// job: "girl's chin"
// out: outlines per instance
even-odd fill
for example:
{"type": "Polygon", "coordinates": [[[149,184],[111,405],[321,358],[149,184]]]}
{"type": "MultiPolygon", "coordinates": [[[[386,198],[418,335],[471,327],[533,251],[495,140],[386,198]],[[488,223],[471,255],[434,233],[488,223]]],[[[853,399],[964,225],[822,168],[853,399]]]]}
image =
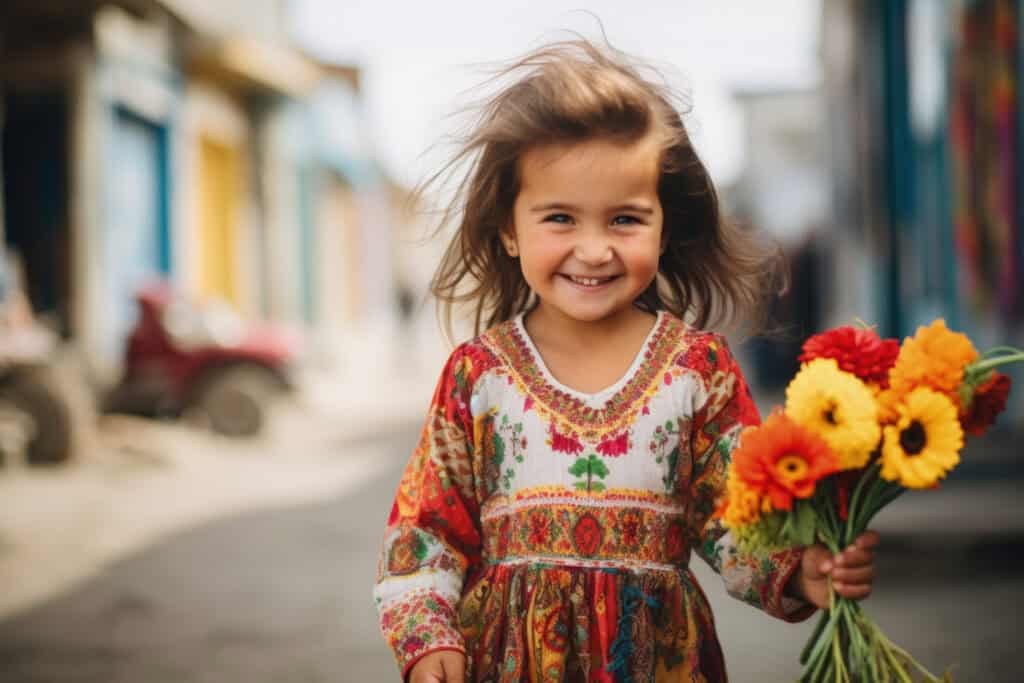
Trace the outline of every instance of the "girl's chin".
{"type": "Polygon", "coordinates": [[[575,302],[566,302],[555,301],[546,303],[559,314],[574,321],[583,323],[600,322],[613,318],[629,310],[631,305],[604,304],[598,305],[581,305],[575,302]]]}

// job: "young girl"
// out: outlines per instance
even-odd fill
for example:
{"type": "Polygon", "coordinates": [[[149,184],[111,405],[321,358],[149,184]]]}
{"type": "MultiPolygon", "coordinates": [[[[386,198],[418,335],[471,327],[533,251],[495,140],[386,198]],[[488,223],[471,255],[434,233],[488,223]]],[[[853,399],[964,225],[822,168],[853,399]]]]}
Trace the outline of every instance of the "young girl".
{"type": "Polygon", "coordinates": [[[712,513],[724,487],[726,465],[741,429],[760,420],[746,383],[722,336],[704,330],[717,315],[751,310],[765,290],[771,254],[720,218],[716,194],[665,88],[652,82],[619,54],[578,40],[537,50],[506,72],[516,81],[491,99],[455,161],[474,160],[452,214],[459,224],[435,279],[435,294],[445,303],[472,302],[480,335],[455,349],[443,371],[420,441],[402,478],[387,525],[375,594],[382,628],[404,677],[414,683],[445,681],[726,681],[724,661],[706,599],[688,567],[693,550],[719,572],[731,594],[785,621],[801,621],[828,604],[828,577],[839,594],[859,600],[871,591],[876,533],[868,533],[837,557],[819,545],[760,557],[739,552],[712,513]]]}

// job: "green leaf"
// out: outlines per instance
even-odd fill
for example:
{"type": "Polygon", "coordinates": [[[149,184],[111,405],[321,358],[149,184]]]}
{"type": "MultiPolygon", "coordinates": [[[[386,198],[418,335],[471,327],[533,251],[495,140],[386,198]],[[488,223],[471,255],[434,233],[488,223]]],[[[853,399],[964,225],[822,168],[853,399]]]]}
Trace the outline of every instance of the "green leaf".
{"type": "Polygon", "coordinates": [[[605,485],[599,482],[594,482],[591,486],[591,490],[599,492],[605,490],[605,485]]]}
{"type": "Polygon", "coordinates": [[[587,488],[587,483],[585,482],[575,482],[574,487],[578,490],[586,490],[587,488]]]}
{"type": "Polygon", "coordinates": [[[499,465],[504,461],[505,448],[504,447],[504,442],[498,434],[494,434],[492,437],[492,441],[494,449],[494,462],[499,465]]]}
{"type": "Polygon", "coordinates": [[[599,459],[592,455],[590,457],[590,467],[592,474],[593,474],[603,479],[609,474],[609,471],[605,464],[599,459]]]}
{"type": "Polygon", "coordinates": [[[588,470],[588,461],[583,458],[578,458],[568,471],[575,476],[582,476],[586,474],[588,470]]]}
{"type": "Polygon", "coordinates": [[[666,421],[665,425],[664,426],[666,430],[671,430],[672,428],[672,421],[666,421]]]}
{"type": "Polygon", "coordinates": [[[794,507],[793,518],[794,516],[793,534],[792,538],[798,545],[809,545],[814,544],[818,520],[817,514],[813,506],[808,503],[797,503],[794,507]]]}
{"type": "Polygon", "coordinates": [[[502,425],[506,425],[509,424],[509,418],[507,414],[502,416],[502,425]]]}

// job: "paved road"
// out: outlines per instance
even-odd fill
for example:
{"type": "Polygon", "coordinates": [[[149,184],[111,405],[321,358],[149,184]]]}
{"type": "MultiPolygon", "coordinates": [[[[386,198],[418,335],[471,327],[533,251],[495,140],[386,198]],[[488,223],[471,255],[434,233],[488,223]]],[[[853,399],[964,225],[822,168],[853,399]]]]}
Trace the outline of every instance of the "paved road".
{"type": "MultiPolygon", "coordinates": [[[[369,593],[382,526],[399,471],[416,437],[410,428],[388,438],[387,449],[394,466],[357,493],[322,504],[246,514],[180,534],[117,565],[98,578],[26,614],[0,624],[0,680],[4,683],[230,683],[300,683],[396,680],[392,660],[379,639],[369,593]]],[[[954,550],[939,547],[891,548],[881,556],[881,580],[868,608],[893,637],[935,669],[957,661],[957,681],[998,683],[1024,680],[1017,623],[1024,593],[1024,567],[1014,545],[954,550]]],[[[786,626],[724,596],[720,583],[700,566],[696,568],[715,610],[733,681],[790,681],[796,676],[795,659],[811,624],[786,626]]]]}
{"type": "Polygon", "coordinates": [[[416,430],[412,426],[389,438],[387,451],[395,466],[354,495],[320,504],[250,513],[185,532],[118,564],[93,581],[26,614],[0,624],[0,680],[4,683],[70,682],[87,683],[310,683],[332,681],[383,681],[393,677],[394,665],[378,634],[370,593],[380,536],[400,469],[415,442],[416,430]]]}

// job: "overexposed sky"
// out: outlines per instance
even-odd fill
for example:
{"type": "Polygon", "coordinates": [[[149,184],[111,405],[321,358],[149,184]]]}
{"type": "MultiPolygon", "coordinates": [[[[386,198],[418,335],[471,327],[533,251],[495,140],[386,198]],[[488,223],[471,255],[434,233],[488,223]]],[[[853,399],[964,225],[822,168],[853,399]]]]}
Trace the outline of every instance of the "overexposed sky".
{"type": "Polygon", "coordinates": [[[688,90],[694,106],[688,121],[694,141],[718,182],[734,180],[744,164],[742,117],[729,92],[736,87],[788,87],[818,82],[817,40],[821,0],[598,0],[585,3],[560,0],[504,0],[500,3],[465,0],[292,0],[292,31],[298,40],[321,57],[362,66],[366,104],[373,126],[373,145],[389,172],[400,182],[412,186],[442,161],[441,151],[426,152],[451,125],[444,118],[465,101],[459,95],[481,81],[482,74],[474,65],[508,60],[548,40],[566,36],[558,31],[574,30],[590,37],[600,36],[595,18],[578,10],[584,9],[599,18],[611,43],[618,48],[651,61],[668,72],[670,79],[688,90]]]}

